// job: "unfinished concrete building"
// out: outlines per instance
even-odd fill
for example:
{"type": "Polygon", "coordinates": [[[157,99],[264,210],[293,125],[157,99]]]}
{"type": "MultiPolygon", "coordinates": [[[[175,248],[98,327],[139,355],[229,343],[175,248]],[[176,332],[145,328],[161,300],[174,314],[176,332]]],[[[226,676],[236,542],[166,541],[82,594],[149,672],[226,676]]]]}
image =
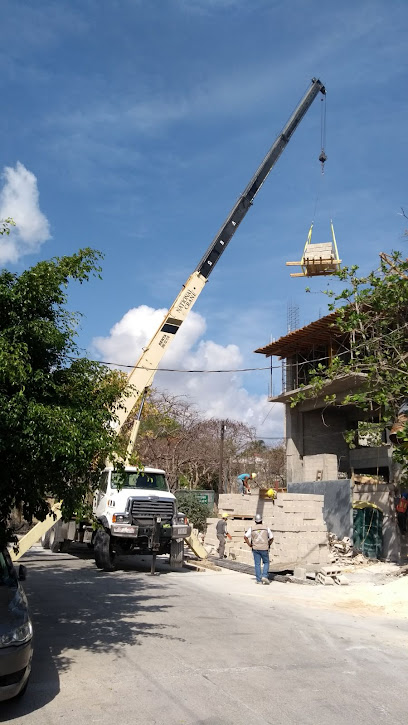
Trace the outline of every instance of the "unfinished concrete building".
{"type": "Polygon", "coordinates": [[[393,480],[394,474],[391,455],[391,448],[386,431],[376,431],[374,424],[371,433],[367,432],[368,417],[354,405],[341,406],[324,403],[326,396],[335,394],[339,404],[348,393],[364,385],[364,375],[346,375],[325,385],[319,396],[308,397],[292,408],[290,403],[292,396],[302,388],[307,397],[310,380],[319,365],[327,367],[334,355],[341,353],[344,360],[350,360],[350,354],[347,337],[334,325],[337,313],[332,313],[286,335],[255,351],[268,357],[276,355],[282,362],[282,389],[279,394],[270,398],[271,402],[285,403],[285,432],[287,452],[287,482],[351,477],[353,473],[380,476],[386,482],[393,480]],[[354,448],[349,448],[344,438],[344,431],[355,429],[354,448]]]}
{"type": "Polygon", "coordinates": [[[387,431],[379,429],[374,417],[369,417],[354,405],[339,405],[349,393],[364,385],[364,374],[346,375],[327,383],[318,395],[307,396],[311,391],[310,382],[318,366],[328,367],[334,355],[341,354],[345,362],[351,359],[351,347],[348,336],[341,332],[335,324],[336,316],[334,312],[259,348],[255,352],[282,360],[281,392],[269,398],[270,402],[279,402],[285,405],[286,471],[288,491],[325,494],[325,517],[328,528],[340,537],[353,535],[353,502],[365,501],[379,505],[384,516],[384,541],[383,554],[385,558],[397,559],[399,555],[398,533],[396,529],[394,503],[394,486],[399,473],[392,461],[392,453],[387,431]],[[291,408],[291,398],[302,389],[306,395],[304,399],[291,408]],[[353,449],[346,443],[344,432],[355,430],[353,449]],[[328,405],[324,399],[335,394],[337,405],[328,405]]]}

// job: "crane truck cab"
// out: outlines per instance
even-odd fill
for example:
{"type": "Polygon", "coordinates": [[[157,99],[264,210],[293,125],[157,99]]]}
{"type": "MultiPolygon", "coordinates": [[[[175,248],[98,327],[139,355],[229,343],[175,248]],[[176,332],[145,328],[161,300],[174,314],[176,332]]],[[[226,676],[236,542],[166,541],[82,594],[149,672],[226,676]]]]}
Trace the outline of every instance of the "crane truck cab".
{"type": "Polygon", "coordinates": [[[114,571],[116,555],[157,553],[170,555],[170,565],[174,568],[180,567],[183,561],[184,539],[190,535],[191,527],[185,523],[185,516],[178,512],[176,498],[170,491],[164,471],[160,469],[146,468],[142,470],[126,465],[123,471],[117,471],[112,467],[107,467],[102,473],[98,488],[93,498],[93,513],[100,527],[95,532],[86,527],[83,541],[93,540],[96,566],[106,571],[114,571]]]}
{"type": "Polygon", "coordinates": [[[177,502],[175,496],[171,493],[163,470],[146,467],[142,470],[127,465],[120,471],[108,466],[103,471],[93,498],[93,521],[75,519],[65,522],[59,519],[41,539],[42,546],[54,552],[68,551],[72,542],[83,543],[93,546],[96,566],[106,571],[114,571],[116,555],[149,554],[169,554],[171,567],[175,569],[182,567],[184,555],[184,539],[191,535],[191,528],[186,522],[185,515],[177,511],[177,502]],[[98,525],[95,530],[95,519],[98,525]]]}

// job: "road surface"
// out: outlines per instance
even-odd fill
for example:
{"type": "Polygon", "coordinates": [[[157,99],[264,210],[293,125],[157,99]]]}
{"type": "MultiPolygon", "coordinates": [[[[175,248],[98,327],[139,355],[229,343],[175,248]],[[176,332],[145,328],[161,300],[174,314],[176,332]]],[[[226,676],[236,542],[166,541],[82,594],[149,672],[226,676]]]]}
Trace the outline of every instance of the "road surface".
{"type": "Polygon", "coordinates": [[[268,587],[257,586],[251,576],[226,571],[206,573],[188,570],[172,574],[164,562],[157,577],[148,576],[149,560],[123,559],[119,570],[110,575],[96,569],[91,557],[49,553],[37,548],[23,558],[29,570],[26,584],[35,628],[35,654],[31,683],[22,701],[0,704],[0,721],[28,725],[139,725],[276,725],[301,723],[305,725],[370,725],[383,720],[389,725],[407,723],[406,685],[408,681],[408,622],[357,613],[326,609],[319,598],[318,587],[313,588],[314,601],[305,603],[300,585],[273,583],[268,587]]]}

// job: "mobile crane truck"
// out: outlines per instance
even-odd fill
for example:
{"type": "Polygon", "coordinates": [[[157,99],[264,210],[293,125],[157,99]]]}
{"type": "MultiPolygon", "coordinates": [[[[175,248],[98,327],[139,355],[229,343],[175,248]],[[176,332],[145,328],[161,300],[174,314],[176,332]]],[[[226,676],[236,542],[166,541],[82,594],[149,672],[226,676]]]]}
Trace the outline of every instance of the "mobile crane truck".
{"type": "MultiPolygon", "coordinates": [[[[313,78],[310,86],[218,232],[194,271],[188,279],[129,375],[128,384],[132,391],[118,414],[118,433],[122,428],[138,403],[139,411],[133,424],[127,449],[124,478],[109,465],[102,473],[99,485],[93,500],[93,513],[101,527],[95,532],[90,522],[62,521],[39,524],[44,532],[43,545],[55,551],[67,547],[71,541],[80,541],[94,545],[95,564],[106,571],[113,571],[117,554],[152,553],[169,553],[171,567],[180,567],[183,561],[184,539],[190,535],[191,528],[185,523],[184,516],[177,512],[176,498],[169,490],[164,471],[147,467],[142,471],[127,465],[134,448],[146,393],[152,383],[156,371],[165,353],[201,292],[214,268],[252,204],[256,195],[302,119],[318,94],[327,92],[320,80],[313,78]]],[[[21,539],[20,550],[23,554],[25,549],[21,539]]]]}

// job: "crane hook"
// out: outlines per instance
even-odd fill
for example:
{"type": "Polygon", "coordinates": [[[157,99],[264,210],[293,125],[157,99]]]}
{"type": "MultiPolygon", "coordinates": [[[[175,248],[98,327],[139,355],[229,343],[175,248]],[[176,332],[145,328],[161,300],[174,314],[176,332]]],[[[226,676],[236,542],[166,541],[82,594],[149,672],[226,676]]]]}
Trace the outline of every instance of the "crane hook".
{"type": "Polygon", "coordinates": [[[324,95],[321,100],[322,103],[321,108],[321,151],[319,156],[319,160],[321,164],[321,169],[323,175],[324,173],[324,165],[327,159],[327,156],[325,152],[326,138],[326,95],[324,95]]]}
{"type": "Polygon", "coordinates": [[[327,158],[327,156],[324,150],[324,148],[322,148],[319,156],[319,160],[321,164],[322,175],[323,173],[324,175],[324,163],[326,162],[327,158]]]}

